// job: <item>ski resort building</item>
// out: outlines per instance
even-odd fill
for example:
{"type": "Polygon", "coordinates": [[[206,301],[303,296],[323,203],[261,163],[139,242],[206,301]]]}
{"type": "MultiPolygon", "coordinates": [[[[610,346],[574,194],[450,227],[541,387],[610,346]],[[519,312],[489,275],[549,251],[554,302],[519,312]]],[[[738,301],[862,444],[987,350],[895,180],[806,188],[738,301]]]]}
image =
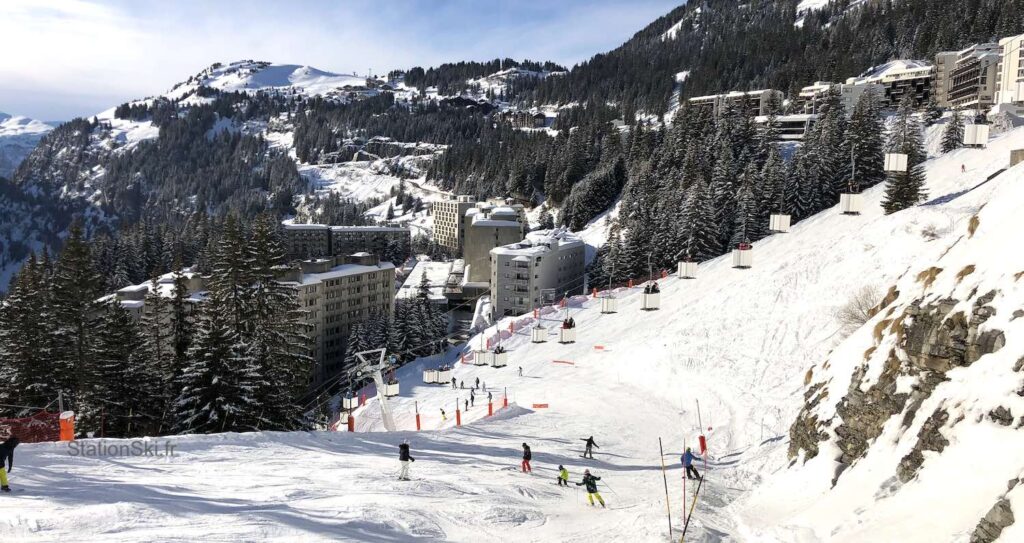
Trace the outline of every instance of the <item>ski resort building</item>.
{"type": "Polygon", "coordinates": [[[716,116],[723,107],[731,105],[752,116],[767,115],[770,111],[773,102],[779,105],[783,102],[784,96],[781,91],[765,89],[750,91],[733,91],[727,93],[694,97],[689,99],[690,104],[694,106],[710,108],[716,116]]]}
{"type": "Polygon", "coordinates": [[[1024,34],[1001,39],[999,45],[1001,52],[1001,56],[997,71],[997,79],[995,93],[995,100],[997,104],[1006,104],[1018,107],[1024,108],[1024,34]]]}
{"type": "MultiPolygon", "coordinates": [[[[146,298],[154,286],[150,280],[146,282],[121,288],[114,293],[100,298],[97,302],[104,304],[109,302],[112,298],[117,300],[123,308],[127,310],[136,321],[140,320],[144,312],[146,298]]],[[[197,273],[186,270],[182,272],[186,291],[186,300],[190,309],[195,304],[203,301],[206,295],[204,278],[197,273]]],[[[174,283],[176,275],[172,272],[157,277],[156,292],[163,298],[170,301],[174,296],[174,283]]]]}
{"type": "MultiPolygon", "coordinates": [[[[774,123],[779,140],[798,141],[803,140],[807,134],[816,122],[818,117],[818,114],[800,113],[798,114],[782,115],[775,117],[774,123]]],[[[758,128],[762,130],[765,128],[770,119],[770,116],[756,116],[754,121],[758,128]]]]}
{"type": "Polygon", "coordinates": [[[847,78],[846,85],[865,85],[876,84],[881,85],[882,93],[879,104],[882,108],[896,108],[907,93],[913,96],[915,107],[919,107],[928,102],[933,89],[936,70],[935,66],[925,61],[911,60],[895,60],[873,68],[857,77],[847,78]]]}
{"type": "Polygon", "coordinates": [[[466,271],[465,281],[472,283],[488,283],[491,277],[490,262],[490,249],[518,242],[524,239],[526,228],[520,212],[509,206],[494,206],[482,203],[468,210],[464,218],[466,225],[464,256],[466,271]]]}
{"type": "Polygon", "coordinates": [[[456,199],[441,200],[433,202],[432,207],[434,240],[439,245],[448,249],[457,255],[462,254],[466,234],[464,220],[467,211],[477,206],[475,196],[467,195],[459,195],[456,199]]]}
{"type": "Polygon", "coordinates": [[[974,45],[958,52],[955,60],[944,76],[944,80],[936,79],[937,88],[944,88],[949,107],[981,109],[993,105],[996,92],[998,69],[1002,49],[996,43],[987,43],[974,45]]]}
{"type": "Polygon", "coordinates": [[[353,325],[375,315],[390,315],[393,310],[395,294],[395,267],[389,262],[380,262],[379,257],[363,252],[352,255],[303,261],[299,265],[282,270],[278,280],[296,287],[300,310],[304,312],[311,341],[310,355],[315,361],[311,384],[315,386],[338,375],[343,369],[347,337],[353,325]]]}
{"type": "Polygon", "coordinates": [[[426,257],[420,257],[411,271],[406,275],[405,280],[397,292],[396,299],[411,299],[424,296],[430,303],[442,306],[448,305],[445,295],[445,287],[453,266],[452,262],[433,261],[426,257]]]}
{"type": "Polygon", "coordinates": [[[802,88],[797,99],[796,109],[805,114],[818,114],[823,102],[830,92],[838,93],[847,115],[851,114],[858,101],[865,92],[874,92],[879,98],[884,94],[882,86],[877,83],[853,84],[824,82],[820,81],[802,88]]]}
{"type": "Polygon", "coordinates": [[[584,291],[585,245],[581,239],[565,229],[556,230],[531,232],[520,242],[495,248],[490,251],[491,267],[490,293],[493,314],[498,317],[525,314],[546,303],[550,303],[566,294],[577,294],[584,291]]]}
{"type": "Polygon", "coordinates": [[[320,224],[283,224],[283,230],[286,247],[286,253],[290,259],[304,259],[353,254],[357,252],[367,252],[380,256],[390,252],[402,254],[408,254],[411,244],[411,230],[407,227],[373,226],[332,226],[320,224]]]}

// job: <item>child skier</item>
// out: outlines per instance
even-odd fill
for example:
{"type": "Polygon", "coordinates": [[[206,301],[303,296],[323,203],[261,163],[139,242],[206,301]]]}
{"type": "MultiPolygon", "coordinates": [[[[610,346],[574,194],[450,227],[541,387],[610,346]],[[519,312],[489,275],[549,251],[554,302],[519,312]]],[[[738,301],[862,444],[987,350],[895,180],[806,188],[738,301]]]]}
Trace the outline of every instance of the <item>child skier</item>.
{"type": "Polygon", "coordinates": [[[682,463],[686,471],[686,475],[687,479],[695,479],[700,480],[701,476],[693,465],[693,460],[704,460],[693,454],[691,448],[687,447],[685,452],[682,457],[682,463]]]}
{"type": "Polygon", "coordinates": [[[567,487],[569,479],[569,474],[567,470],[563,465],[559,465],[558,470],[557,485],[567,487]]]}
{"type": "Polygon", "coordinates": [[[398,480],[409,481],[409,466],[410,462],[414,462],[415,460],[410,454],[410,448],[408,440],[404,440],[402,444],[399,445],[400,453],[400,463],[401,467],[398,480]]]}
{"type": "Polygon", "coordinates": [[[588,470],[584,470],[583,480],[575,485],[580,486],[585,485],[588,496],[588,500],[591,506],[594,506],[594,498],[596,497],[602,506],[602,507],[606,507],[605,501],[603,499],[597,489],[597,481],[602,478],[594,476],[588,470]]]}
{"type": "Polygon", "coordinates": [[[583,456],[584,458],[588,457],[593,459],[592,447],[600,448],[595,442],[593,436],[588,437],[590,438],[580,438],[585,441],[585,450],[583,456]]]}
{"type": "Polygon", "coordinates": [[[12,492],[8,484],[7,473],[13,470],[13,453],[15,448],[20,442],[17,437],[13,436],[0,445],[0,491],[7,492],[12,492]]]}
{"type": "Polygon", "coordinates": [[[532,473],[532,468],[530,464],[532,457],[532,452],[529,446],[525,443],[523,443],[522,470],[523,473],[532,473]]]}
{"type": "Polygon", "coordinates": [[[443,421],[447,421],[446,413],[445,412],[443,408],[440,409],[440,410],[442,418],[443,421]]]}

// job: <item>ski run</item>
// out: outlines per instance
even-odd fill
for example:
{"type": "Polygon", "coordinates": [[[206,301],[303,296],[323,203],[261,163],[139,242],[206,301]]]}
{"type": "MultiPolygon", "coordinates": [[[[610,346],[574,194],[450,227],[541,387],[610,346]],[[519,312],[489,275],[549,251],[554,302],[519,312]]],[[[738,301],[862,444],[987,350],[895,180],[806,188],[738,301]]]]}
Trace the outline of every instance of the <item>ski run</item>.
{"type": "MultiPolygon", "coordinates": [[[[728,255],[699,265],[697,279],[662,278],[660,310],[641,311],[641,286],[617,289],[618,312],[601,314],[599,300],[580,296],[568,304],[579,338],[570,345],[556,341],[563,309],[502,321],[485,332],[489,339],[501,329],[510,364],[502,369],[458,363],[480,337],[442,359],[417,360],[398,371],[402,394],[390,401],[399,432],[384,432],[378,401],[372,397],[354,413],[356,432],[329,432],[229,434],[159,438],[174,445],[174,456],[74,455],[65,443],[26,444],[19,447],[11,484],[24,491],[3,496],[0,541],[490,541],[667,541],[669,529],[658,439],[663,439],[673,535],[678,540],[683,524],[683,470],[679,459],[687,445],[699,451],[698,401],[708,446],[707,462],[694,463],[705,479],[688,528],[686,541],[967,541],[974,526],[1005,489],[1010,468],[1019,470],[1024,441],[1002,437],[987,418],[975,417],[955,427],[943,460],[924,464],[920,477],[897,488],[887,482],[905,451],[888,432],[860,465],[831,489],[832,459],[826,454],[792,464],[787,457],[788,431],[802,406],[808,368],[829,372],[835,395],[818,409],[840,401],[872,323],[845,339],[834,313],[860,287],[915,289],[914,278],[932,265],[953,270],[935,283],[941,285],[963,266],[976,263],[979,273],[958,279],[970,289],[1024,269],[1016,247],[1024,201],[1024,164],[1005,170],[1010,149],[1024,147],[1024,128],[995,136],[986,149],[960,149],[926,163],[930,202],[886,217],[879,207],[884,184],[865,191],[865,213],[849,217],[833,207],[755,245],[752,269],[733,269],[728,255]],[[422,383],[422,371],[449,362],[466,390],[422,383]],[[581,479],[588,468],[609,508],[588,505],[581,479]],[[399,481],[398,445],[407,439],[411,450],[410,481],[399,481]],[[532,448],[532,474],[521,472],[523,442],[532,448]],[[559,464],[569,471],[569,487],[555,485],[559,464]],[[477,390],[469,411],[462,408],[478,378],[487,388],[477,390]],[[595,438],[594,459],[581,458],[587,437],[595,438]],[[530,342],[535,325],[547,329],[547,342],[530,342]],[[968,225],[977,214],[981,226],[967,239],[968,225]],[[494,415],[488,418],[487,393],[493,394],[494,415]],[[423,431],[414,431],[417,407],[423,431]]],[[[946,402],[981,402],[983,384],[944,391],[946,402]]],[[[1006,528],[1000,541],[1024,541],[1024,523],[1006,528]]],[[[995,354],[963,370],[992,375],[995,354]]],[[[125,447],[131,440],[91,440],[96,446],[125,447]]],[[[1007,495],[1020,511],[1024,497],[1019,488],[1007,495]]],[[[686,508],[691,507],[696,481],[688,481],[686,508]]],[[[1019,356],[1017,339],[1000,356],[1019,356]]]]}

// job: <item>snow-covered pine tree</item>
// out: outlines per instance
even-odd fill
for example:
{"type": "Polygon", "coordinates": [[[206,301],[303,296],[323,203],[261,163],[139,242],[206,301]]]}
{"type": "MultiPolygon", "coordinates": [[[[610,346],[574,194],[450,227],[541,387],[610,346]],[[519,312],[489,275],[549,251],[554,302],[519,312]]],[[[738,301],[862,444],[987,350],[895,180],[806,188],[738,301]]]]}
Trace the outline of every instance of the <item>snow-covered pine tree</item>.
{"type": "Polygon", "coordinates": [[[684,202],[683,219],[685,226],[685,239],[680,252],[679,259],[693,261],[702,261],[717,256],[722,253],[722,248],[719,242],[719,229],[715,213],[714,200],[709,183],[701,181],[690,187],[684,202]]]}
{"type": "Polygon", "coordinates": [[[80,430],[113,437],[126,437],[140,435],[152,435],[158,432],[165,404],[161,401],[163,389],[158,368],[150,364],[139,327],[133,318],[117,299],[112,297],[103,308],[95,325],[95,338],[90,347],[90,368],[86,372],[89,382],[76,416],[80,430]]]}
{"type": "Polygon", "coordinates": [[[767,231],[767,219],[761,211],[760,201],[757,194],[757,187],[760,181],[756,163],[750,162],[741,176],[733,222],[734,222],[733,234],[728,247],[735,247],[741,243],[749,243],[764,237],[767,231]]]}
{"type": "MultiPolygon", "coordinates": [[[[189,295],[187,280],[182,269],[180,257],[176,257],[173,267],[173,279],[169,309],[169,330],[172,355],[172,363],[167,381],[177,390],[177,385],[187,361],[187,357],[194,333],[194,324],[191,315],[193,304],[188,301],[189,295]]],[[[168,396],[173,399],[176,394],[168,396]]]]}
{"type": "Polygon", "coordinates": [[[718,241],[716,245],[720,247],[729,246],[733,234],[737,187],[736,182],[736,172],[731,147],[723,140],[719,145],[717,157],[712,171],[710,187],[714,201],[715,211],[715,223],[718,228],[718,241]]]}
{"type": "Polygon", "coordinates": [[[244,354],[239,351],[240,344],[230,322],[223,317],[229,313],[226,303],[216,295],[212,295],[198,310],[197,331],[181,376],[180,389],[174,407],[175,433],[206,433],[254,430],[252,411],[259,409],[253,393],[251,370],[253,366],[244,354]]]}
{"type": "Polygon", "coordinates": [[[809,162],[805,149],[801,148],[795,152],[789,164],[786,187],[784,193],[784,198],[787,211],[791,214],[794,222],[804,219],[811,213],[811,205],[812,185],[818,182],[814,174],[813,167],[809,162]]]}
{"type": "Polygon", "coordinates": [[[57,390],[52,361],[45,346],[49,343],[49,333],[53,325],[45,320],[49,315],[47,305],[47,276],[43,264],[37,261],[34,252],[12,280],[10,291],[0,306],[0,364],[0,404],[6,404],[0,410],[13,416],[23,414],[20,408],[11,408],[5,406],[19,406],[42,407],[50,404],[57,395],[57,390]]]}
{"type": "Polygon", "coordinates": [[[885,180],[885,174],[883,170],[884,158],[884,124],[879,114],[877,103],[877,98],[873,92],[864,92],[858,100],[851,115],[845,148],[852,149],[855,168],[854,181],[856,185],[853,189],[860,190],[873,186],[885,180]]]}
{"type": "Polygon", "coordinates": [[[784,213],[785,205],[784,196],[786,181],[785,163],[777,146],[772,145],[768,148],[765,162],[761,172],[761,204],[762,211],[769,214],[774,213],[784,213]]]}
{"type": "Polygon", "coordinates": [[[965,128],[963,118],[958,110],[953,110],[952,114],[945,127],[943,133],[941,145],[941,150],[944,154],[962,147],[965,128]]]}
{"type": "Polygon", "coordinates": [[[141,351],[137,363],[147,366],[148,370],[159,377],[162,386],[152,392],[152,401],[165,405],[169,404],[176,394],[177,390],[174,380],[174,354],[171,329],[167,325],[171,323],[171,304],[161,295],[158,280],[155,276],[150,281],[140,321],[141,351]]]}
{"type": "Polygon", "coordinates": [[[277,235],[276,223],[271,216],[262,215],[253,222],[250,240],[246,247],[246,256],[252,280],[249,335],[243,342],[254,365],[252,371],[255,398],[261,405],[257,423],[260,429],[292,429],[298,427],[301,414],[298,402],[312,373],[313,360],[308,354],[312,348],[307,333],[305,321],[299,307],[296,287],[277,281],[275,267],[284,261],[284,252],[277,235]]]}
{"type": "Polygon", "coordinates": [[[100,307],[96,300],[101,296],[103,281],[94,268],[89,245],[85,239],[82,225],[76,222],[71,227],[63,250],[54,268],[50,301],[53,323],[52,379],[73,405],[84,386],[85,370],[89,363],[90,344],[94,337],[92,322],[100,307]]]}
{"type": "Polygon", "coordinates": [[[905,153],[908,157],[908,171],[902,172],[890,173],[882,204],[885,213],[890,214],[917,205],[927,197],[923,164],[927,157],[924,147],[920,124],[915,116],[912,96],[907,94],[901,102],[891,129],[888,148],[893,152],[905,153]]]}

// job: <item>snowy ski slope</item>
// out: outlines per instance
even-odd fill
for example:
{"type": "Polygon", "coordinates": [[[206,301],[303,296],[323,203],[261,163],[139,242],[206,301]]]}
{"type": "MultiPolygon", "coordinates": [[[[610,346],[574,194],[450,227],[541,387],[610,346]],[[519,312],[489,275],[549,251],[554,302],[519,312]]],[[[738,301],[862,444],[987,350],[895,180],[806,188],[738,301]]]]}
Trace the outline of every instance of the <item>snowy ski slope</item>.
{"type": "MultiPolygon", "coordinates": [[[[455,429],[455,403],[466,400],[468,391],[421,383],[421,370],[439,365],[440,360],[419,361],[399,370],[403,393],[391,402],[401,432],[383,433],[376,399],[356,412],[358,433],[262,433],[170,438],[180,453],[173,458],[73,457],[58,443],[19,447],[12,484],[26,491],[5,498],[0,540],[50,541],[57,540],[233,541],[244,540],[309,541],[344,540],[389,541],[666,541],[668,534],[657,438],[664,439],[674,535],[680,537],[683,486],[678,458],[685,444],[696,445],[698,399],[710,449],[706,483],[686,541],[865,541],[861,536],[830,537],[828,520],[801,518],[784,507],[794,496],[761,494],[753,502],[747,497],[767,476],[791,482],[781,488],[799,493],[804,479],[789,479],[785,454],[788,428],[801,405],[804,374],[843,340],[834,313],[863,285],[888,286],[940,258],[962,234],[970,217],[988,200],[1021,199],[1024,165],[982,182],[1007,165],[1010,149],[1024,147],[1024,128],[995,138],[986,150],[960,150],[927,163],[931,203],[887,217],[878,208],[883,186],[866,191],[867,211],[861,216],[842,216],[835,207],[756,244],[752,270],[732,270],[728,256],[700,265],[697,280],[664,279],[660,311],[641,312],[639,288],[618,290],[619,312],[602,315],[594,300],[575,299],[570,308],[580,334],[575,345],[559,345],[554,336],[560,316],[550,311],[539,322],[551,331],[548,343],[530,344],[531,316],[514,319],[521,327],[502,342],[510,351],[509,365],[503,369],[456,364],[455,377],[470,386],[479,377],[494,394],[497,407],[506,388],[512,405],[489,419],[483,392],[455,429]],[[557,465],[565,464],[575,482],[586,467],[598,474],[610,510],[592,510],[576,486],[563,490],[553,483],[557,465]],[[397,443],[409,438],[414,458],[411,483],[397,482],[397,443]],[[517,473],[522,442],[534,449],[534,475],[517,473]],[[599,446],[593,460],[581,459],[582,439],[592,434],[599,446]],[[417,405],[424,431],[414,432],[417,405]]],[[[838,516],[867,515],[888,504],[869,500],[838,516]]],[[[922,541],[950,541],[951,533],[922,534],[922,541]]]]}

